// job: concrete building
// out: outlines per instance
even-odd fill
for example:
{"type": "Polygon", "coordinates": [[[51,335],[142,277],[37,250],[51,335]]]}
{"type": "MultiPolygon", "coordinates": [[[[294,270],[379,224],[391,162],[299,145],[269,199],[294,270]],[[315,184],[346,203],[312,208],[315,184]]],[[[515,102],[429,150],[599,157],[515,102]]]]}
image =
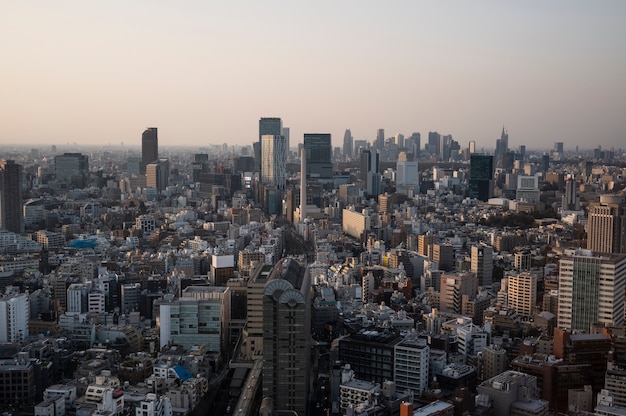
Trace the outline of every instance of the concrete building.
{"type": "Polygon", "coordinates": [[[548,402],[537,397],[537,377],[515,371],[506,371],[480,384],[477,389],[479,395],[484,395],[490,397],[495,415],[546,415],[548,412],[548,402]]]}
{"type": "Polygon", "coordinates": [[[592,323],[597,323],[617,326],[624,325],[624,294],[626,286],[626,255],[597,255],[587,250],[579,250],[571,252],[560,260],[559,269],[558,318],[558,327],[570,330],[579,330],[588,331],[592,323]]]}
{"type": "Polygon", "coordinates": [[[370,216],[367,211],[361,212],[355,211],[353,207],[343,210],[342,228],[342,232],[356,239],[362,239],[365,232],[370,231],[370,216]]]}
{"type": "Polygon", "coordinates": [[[508,365],[507,351],[499,345],[493,345],[486,346],[481,352],[479,360],[479,371],[481,380],[485,380],[490,379],[505,371],[508,365]]]}
{"type": "Polygon", "coordinates": [[[508,289],[507,293],[508,307],[516,311],[518,315],[522,317],[531,318],[534,314],[537,302],[537,276],[530,273],[522,273],[514,275],[508,275],[508,289]]]}
{"type": "Polygon", "coordinates": [[[493,248],[484,244],[476,245],[471,247],[471,263],[470,270],[475,274],[478,279],[478,285],[481,287],[489,287],[492,285],[493,275],[493,248]]]}
{"type": "Polygon", "coordinates": [[[158,192],[162,192],[169,186],[170,166],[169,159],[165,158],[161,158],[146,164],[146,186],[151,188],[155,188],[158,192]]]}
{"type": "Polygon", "coordinates": [[[462,273],[447,273],[441,275],[440,286],[440,310],[443,312],[451,312],[460,314],[462,309],[462,299],[464,294],[471,298],[477,294],[478,290],[478,280],[474,273],[460,272],[462,273]]]}
{"type": "Polygon", "coordinates": [[[88,178],[89,172],[88,157],[79,153],[65,153],[62,155],[58,155],[54,157],[55,176],[58,181],[76,186],[76,187],[81,188],[85,187],[88,178]]]}
{"type": "Polygon", "coordinates": [[[283,259],[275,265],[264,288],[263,297],[263,396],[272,398],[277,410],[295,411],[299,414],[306,414],[308,405],[310,377],[311,280],[309,269],[300,265],[293,259],[283,259]]]}
{"type": "Polygon", "coordinates": [[[588,227],[587,248],[592,251],[602,253],[617,253],[626,254],[626,208],[623,197],[618,195],[601,195],[598,203],[590,203],[588,215],[588,227]]]}
{"type": "Polygon", "coordinates": [[[398,390],[403,391],[407,389],[411,390],[416,397],[420,396],[423,390],[428,387],[429,373],[430,349],[425,339],[419,339],[406,339],[394,346],[394,381],[398,390]]]}
{"type": "Polygon", "coordinates": [[[227,344],[229,334],[230,308],[230,295],[228,287],[203,286],[188,286],[182,293],[182,297],[174,299],[171,295],[158,302],[160,314],[158,320],[160,332],[160,347],[163,348],[170,340],[175,344],[181,345],[189,351],[194,344],[205,344],[208,352],[220,353],[227,344]]]}
{"type": "Polygon", "coordinates": [[[0,295],[0,344],[7,343],[13,343],[18,344],[25,340],[29,335],[28,323],[30,315],[30,307],[29,296],[25,293],[10,292],[7,294],[0,295]]]}

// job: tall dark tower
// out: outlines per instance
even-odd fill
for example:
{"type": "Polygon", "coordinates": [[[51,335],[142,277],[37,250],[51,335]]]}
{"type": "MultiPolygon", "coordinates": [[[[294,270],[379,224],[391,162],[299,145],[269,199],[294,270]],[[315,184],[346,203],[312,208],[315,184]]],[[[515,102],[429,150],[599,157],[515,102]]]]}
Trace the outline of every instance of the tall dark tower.
{"type": "Polygon", "coordinates": [[[493,160],[493,156],[489,155],[472,154],[470,157],[470,174],[468,196],[471,198],[476,198],[482,201],[486,201],[492,197],[493,175],[493,171],[494,165],[493,160]]]}
{"type": "Polygon", "coordinates": [[[21,182],[22,166],[16,163],[12,160],[0,160],[0,229],[10,231],[16,233],[23,233],[22,208],[22,195],[21,182]]]}
{"type": "Polygon", "coordinates": [[[146,167],[148,164],[158,160],[158,144],[157,127],[148,127],[142,134],[142,158],[140,166],[140,174],[145,176],[146,172],[146,167]]]}
{"type": "Polygon", "coordinates": [[[331,135],[326,133],[321,134],[315,133],[304,133],[304,149],[306,149],[307,165],[307,178],[312,179],[318,178],[323,179],[330,179],[333,175],[333,167],[331,159],[332,152],[331,135]]]}

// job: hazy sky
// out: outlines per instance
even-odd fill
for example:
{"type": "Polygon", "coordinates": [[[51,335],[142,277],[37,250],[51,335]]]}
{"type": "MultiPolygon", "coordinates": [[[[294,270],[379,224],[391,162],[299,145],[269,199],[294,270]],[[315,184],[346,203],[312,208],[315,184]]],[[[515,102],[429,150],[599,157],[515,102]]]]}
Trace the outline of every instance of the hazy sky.
{"type": "Polygon", "coordinates": [[[626,147],[626,1],[328,1],[99,1],[0,1],[0,143],[113,144],[140,145],[141,132],[148,126],[159,127],[159,144],[200,146],[212,143],[250,144],[257,139],[259,117],[280,117],[291,130],[291,143],[301,141],[304,132],[330,132],[335,146],[340,146],[347,127],[356,139],[374,140],[377,128],[384,128],[387,136],[421,131],[423,144],[429,130],[451,135],[464,146],[476,139],[478,147],[493,147],[504,123],[510,134],[510,146],[551,147],[554,141],[563,141],[567,147],[626,147]]]}

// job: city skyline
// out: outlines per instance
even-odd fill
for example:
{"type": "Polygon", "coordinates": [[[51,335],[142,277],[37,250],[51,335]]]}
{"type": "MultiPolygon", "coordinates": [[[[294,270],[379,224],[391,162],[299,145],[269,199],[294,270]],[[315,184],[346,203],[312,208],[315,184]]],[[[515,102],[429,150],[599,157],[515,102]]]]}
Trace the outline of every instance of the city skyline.
{"type": "Polygon", "coordinates": [[[626,68],[624,26],[626,19],[625,2],[477,3],[446,3],[398,2],[391,6],[372,2],[318,2],[297,7],[280,2],[224,4],[193,2],[181,7],[159,2],[85,4],[69,1],[61,3],[6,3],[0,33],[10,40],[0,48],[4,58],[0,73],[4,82],[0,103],[5,117],[0,126],[0,144],[138,144],[145,126],[158,126],[160,146],[203,146],[222,143],[249,145],[258,140],[258,119],[279,116],[290,130],[292,144],[302,142],[304,133],[330,132],[333,147],[341,147],[345,129],[350,128],[354,139],[374,140],[378,128],[384,128],[387,137],[419,131],[425,138],[430,130],[452,136],[464,147],[473,140],[478,148],[492,149],[503,125],[510,133],[510,147],[551,148],[553,142],[565,142],[565,148],[622,147],[626,136],[626,120],[621,116],[626,103],[626,68]]]}

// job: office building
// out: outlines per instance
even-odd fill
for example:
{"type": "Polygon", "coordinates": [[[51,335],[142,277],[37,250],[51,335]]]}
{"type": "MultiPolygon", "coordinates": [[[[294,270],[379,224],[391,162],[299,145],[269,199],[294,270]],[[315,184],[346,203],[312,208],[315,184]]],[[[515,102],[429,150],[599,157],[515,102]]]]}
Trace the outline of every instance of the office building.
{"type": "Polygon", "coordinates": [[[379,153],[375,151],[365,150],[361,150],[360,157],[360,174],[359,178],[361,181],[362,188],[367,196],[378,195],[381,193],[382,179],[379,169],[379,153]]]}
{"type": "Polygon", "coordinates": [[[294,411],[302,415],[307,414],[310,380],[310,347],[311,303],[310,295],[311,287],[309,268],[301,266],[294,259],[283,259],[275,265],[265,286],[263,294],[263,396],[273,399],[275,410],[294,411]]]}
{"type": "Polygon", "coordinates": [[[384,147],[385,139],[385,134],[384,129],[380,128],[382,129],[378,129],[376,134],[376,138],[373,144],[373,148],[376,149],[380,150],[384,147]]]}
{"type": "Polygon", "coordinates": [[[370,215],[366,212],[359,212],[354,210],[354,207],[350,207],[343,210],[342,221],[342,232],[356,239],[363,239],[366,232],[370,230],[370,215]]]}
{"type": "Polygon", "coordinates": [[[18,234],[24,232],[24,227],[22,213],[22,189],[21,184],[22,170],[22,166],[16,163],[12,160],[0,160],[0,230],[10,231],[18,234]]]}
{"type": "Polygon", "coordinates": [[[471,247],[471,261],[470,270],[475,273],[480,287],[489,287],[492,285],[493,273],[493,251],[492,247],[483,244],[477,245],[471,247]]]}
{"type": "Polygon", "coordinates": [[[537,277],[530,273],[522,273],[520,274],[512,275],[508,276],[508,292],[507,290],[508,307],[516,311],[519,316],[529,318],[533,316],[535,310],[535,306],[537,302],[537,277]]]}
{"type": "Polygon", "coordinates": [[[588,331],[591,324],[598,323],[613,326],[619,326],[624,325],[624,293],[626,286],[626,255],[597,255],[588,250],[579,249],[561,258],[559,265],[558,327],[570,330],[577,330],[588,331]]]}
{"type": "Polygon", "coordinates": [[[419,397],[424,390],[428,387],[428,383],[430,352],[430,348],[427,344],[426,339],[414,338],[416,339],[406,339],[394,346],[394,381],[399,392],[400,391],[411,390],[415,397],[419,397]]]}
{"type": "Polygon", "coordinates": [[[170,166],[169,159],[165,158],[161,158],[149,163],[146,167],[146,187],[156,188],[158,192],[164,191],[169,185],[170,166]]]}
{"type": "Polygon", "coordinates": [[[440,149],[441,135],[437,132],[429,132],[428,137],[428,142],[426,146],[428,151],[431,155],[437,156],[438,159],[440,155],[440,149]]]}
{"type": "Polygon", "coordinates": [[[54,159],[55,171],[55,177],[60,182],[72,185],[78,188],[82,188],[86,185],[89,173],[88,157],[79,153],[65,153],[62,155],[56,155],[54,159]]]}
{"type": "Polygon", "coordinates": [[[13,343],[18,344],[25,340],[29,335],[28,323],[30,315],[30,304],[28,295],[24,293],[9,293],[0,295],[0,344],[13,343]]]}
{"type": "Polygon", "coordinates": [[[440,310],[443,312],[450,312],[460,314],[462,309],[462,299],[463,295],[467,295],[470,298],[474,297],[478,291],[478,281],[474,273],[460,272],[462,273],[447,273],[441,275],[440,286],[440,310]]]}
{"type": "Polygon", "coordinates": [[[576,181],[572,177],[568,177],[565,184],[565,193],[562,198],[562,211],[580,211],[580,199],[576,189],[577,185],[576,181]]]}
{"type": "Polygon", "coordinates": [[[353,155],[354,146],[354,142],[350,129],[346,129],[345,134],[344,132],[343,149],[343,156],[344,160],[348,160],[352,159],[353,155]]]}
{"type": "Polygon", "coordinates": [[[368,380],[382,385],[387,380],[393,380],[394,374],[394,350],[396,345],[403,340],[397,333],[391,332],[382,332],[374,330],[363,329],[358,332],[351,335],[339,341],[339,359],[345,363],[350,364],[350,368],[354,370],[357,379],[368,380]]]}
{"type": "Polygon", "coordinates": [[[500,138],[496,140],[495,159],[496,165],[502,167],[505,171],[506,164],[505,159],[508,152],[508,142],[509,138],[508,133],[503,126],[502,132],[500,138]]]}
{"type": "Polygon", "coordinates": [[[626,207],[623,197],[618,195],[600,195],[600,201],[591,203],[590,202],[588,216],[588,227],[587,248],[595,252],[602,253],[617,253],[626,254],[626,207]]]}
{"type": "Polygon", "coordinates": [[[230,288],[214,286],[188,286],[182,292],[181,297],[174,299],[172,295],[168,295],[162,300],[155,301],[159,306],[159,313],[158,324],[160,332],[160,347],[162,348],[170,342],[183,346],[188,352],[194,344],[204,344],[208,352],[221,353],[227,344],[229,337],[230,307],[230,288]]]}
{"type": "Polygon", "coordinates": [[[475,198],[481,201],[487,201],[493,195],[493,173],[494,161],[493,156],[488,155],[472,154],[470,157],[470,174],[468,194],[469,198],[475,198]]]}
{"type": "Polygon", "coordinates": [[[139,174],[144,175],[146,174],[146,168],[148,164],[158,160],[159,156],[158,147],[158,142],[157,127],[148,127],[142,134],[142,155],[139,174]]]}
{"type": "Polygon", "coordinates": [[[419,179],[418,162],[415,160],[410,160],[411,158],[404,152],[400,152],[398,159],[396,163],[396,170],[397,174],[396,179],[396,183],[397,187],[411,186],[415,187],[419,186],[419,179]]]}
{"type": "Polygon", "coordinates": [[[516,199],[518,201],[532,203],[534,204],[540,202],[540,194],[538,176],[518,176],[517,180],[516,199]]]}
{"type": "MultiPolygon", "coordinates": [[[[283,131],[282,122],[281,118],[270,117],[266,117],[259,120],[259,136],[258,147],[255,143],[254,150],[257,170],[261,171],[264,158],[262,139],[263,135],[282,136],[283,131]]],[[[285,145],[286,148],[286,142],[285,145]]]]}
{"type": "Polygon", "coordinates": [[[306,151],[306,157],[307,179],[325,179],[330,180],[333,176],[333,167],[331,159],[332,153],[331,134],[308,133],[304,133],[304,148],[306,151]]]}
{"type": "Polygon", "coordinates": [[[546,415],[550,404],[546,401],[538,398],[537,377],[516,371],[509,370],[485,381],[477,387],[478,393],[480,395],[488,396],[492,404],[495,415],[546,415]]]}
{"type": "Polygon", "coordinates": [[[20,352],[17,359],[8,359],[0,360],[0,384],[3,388],[0,388],[0,408],[7,409],[9,405],[18,406],[33,402],[35,395],[35,363],[29,359],[28,352],[20,352]]]}
{"type": "Polygon", "coordinates": [[[284,190],[286,185],[286,145],[284,137],[279,135],[263,135],[261,143],[262,154],[261,175],[262,182],[266,185],[272,186],[279,190],[284,190]]]}
{"type": "Polygon", "coordinates": [[[499,345],[492,345],[487,346],[483,349],[479,359],[480,380],[484,380],[492,378],[505,371],[506,371],[508,365],[507,352],[505,348],[503,348],[499,345]]]}
{"type": "MultiPolygon", "coordinates": [[[[262,358],[263,346],[263,299],[265,287],[273,267],[264,263],[264,256],[258,263],[247,283],[247,322],[243,332],[244,336],[243,347],[244,353],[248,358],[257,360],[262,358]]],[[[238,267],[242,267],[241,262],[238,267]]]]}

